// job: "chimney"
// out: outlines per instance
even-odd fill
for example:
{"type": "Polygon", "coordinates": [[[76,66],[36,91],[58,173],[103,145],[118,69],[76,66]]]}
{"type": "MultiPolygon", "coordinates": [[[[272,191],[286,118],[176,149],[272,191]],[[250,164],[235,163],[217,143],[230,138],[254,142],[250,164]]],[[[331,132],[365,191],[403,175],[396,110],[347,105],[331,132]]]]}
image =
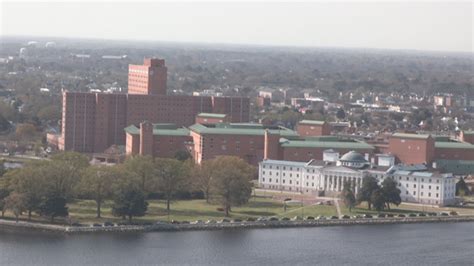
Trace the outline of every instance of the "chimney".
{"type": "Polygon", "coordinates": [[[149,122],[146,121],[140,124],[140,147],[139,154],[142,155],[152,155],[153,153],[153,125],[149,122]]]}
{"type": "Polygon", "coordinates": [[[271,134],[266,128],[264,135],[264,160],[269,159],[271,159],[278,160],[279,148],[279,141],[280,137],[279,134],[271,134]]]}

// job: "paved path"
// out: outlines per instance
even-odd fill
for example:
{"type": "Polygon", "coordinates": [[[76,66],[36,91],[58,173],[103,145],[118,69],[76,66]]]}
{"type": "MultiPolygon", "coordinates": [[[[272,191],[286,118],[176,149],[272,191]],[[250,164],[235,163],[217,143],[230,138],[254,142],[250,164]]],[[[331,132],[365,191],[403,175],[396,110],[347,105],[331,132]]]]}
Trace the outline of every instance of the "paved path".
{"type": "Polygon", "coordinates": [[[338,215],[338,217],[341,217],[342,216],[342,212],[341,212],[339,204],[339,200],[335,198],[334,201],[337,211],[338,215]]]}

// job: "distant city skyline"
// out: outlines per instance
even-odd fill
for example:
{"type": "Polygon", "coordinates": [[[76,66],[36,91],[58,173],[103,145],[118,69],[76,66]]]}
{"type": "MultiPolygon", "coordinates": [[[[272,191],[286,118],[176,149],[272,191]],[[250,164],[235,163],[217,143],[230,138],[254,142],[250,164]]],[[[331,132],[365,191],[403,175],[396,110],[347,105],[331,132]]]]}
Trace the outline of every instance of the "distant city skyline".
{"type": "Polygon", "coordinates": [[[129,40],[145,40],[173,42],[244,44],[289,46],[364,48],[401,49],[436,51],[473,52],[472,2],[442,3],[416,2],[375,3],[337,2],[333,3],[313,2],[294,3],[210,2],[177,3],[163,2],[156,3],[148,2],[104,2],[100,3],[58,2],[35,3],[19,2],[2,2],[1,7],[2,16],[0,32],[1,36],[40,36],[129,40]]]}

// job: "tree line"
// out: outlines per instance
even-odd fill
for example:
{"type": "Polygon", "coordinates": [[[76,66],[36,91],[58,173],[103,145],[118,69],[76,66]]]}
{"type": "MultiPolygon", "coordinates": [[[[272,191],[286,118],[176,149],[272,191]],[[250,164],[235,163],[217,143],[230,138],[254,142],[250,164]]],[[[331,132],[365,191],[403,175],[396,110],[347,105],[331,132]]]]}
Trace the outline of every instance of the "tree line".
{"type": "Polygon", "coordinates": [[[199,165],[194,164],[192,160],[183,160],[163,158],[153,158],[149,156],[135,156],[127,158],[124,163],[111,166],[107,165],[90,165],[88,157],[74,152],[64,152],[53,156],[48,160],[32,161],[27,163],[23,168],[6,171],[0,179],[0,209],[3,215],[8,210],[12,212],[18,221],[19,216],[26,213],[30,221],[33,213],[49,218],[52,223],[56,217],[65,217],[69,215],[67,204],[75,200],[82,199],[94,200],[96,207],[96,217],[100,218],[102,212],[101,208],[105,200],[112,200],[112,215],[128,219],[130,223],[133,217],[146,215],[149,199],[164,199],[165,207],[169,215],[173,201],[182,198],[205,198],[208,203],[220,204],[227,217],[230,213],[232,206],[238,206],[247,203],[251,196],[252,180],[255,174],[255,169],[240,158],[229,156],[224,156],[211,160],[206,161],[199,165]]]}

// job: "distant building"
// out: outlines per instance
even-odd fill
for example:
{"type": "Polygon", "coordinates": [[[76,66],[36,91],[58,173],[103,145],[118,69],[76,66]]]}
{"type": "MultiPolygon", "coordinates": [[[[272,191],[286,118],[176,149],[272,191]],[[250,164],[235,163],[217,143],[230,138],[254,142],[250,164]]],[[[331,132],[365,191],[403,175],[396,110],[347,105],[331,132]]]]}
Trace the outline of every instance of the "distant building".
{"type": "Polygon", "coordinates": [[[326,136],[331,134],[331,127],[328,123],[324,121],[310,120],[301,120],[303,121],[299,121],[296,127],[296,130],[300,136],[326,136]]]}
{"type": "Polygon", "coordinates": [[[401,198],[403,202],[421,203],[442,206],[453,204],[455,200],[455,189],[456,179],[450,174],[439,174],[422,167],[418,169],[412,167],[396,166],[389,167],[372,165],[359,153],[351,151],[342,156],[337,162],[333,162],[313,160],[306,162],[283,161],[277,160],[264,160],[259,163],[258,179],[259,187],[272,190],[297,192],[322,196],[336,196],[340,194],[343,188],[344,182],[350,182],[355,194],[359,192],[364,176],[374,176],[380,183],[386,178],[391,178],[396,181],[401,192],[401,198]]]}

